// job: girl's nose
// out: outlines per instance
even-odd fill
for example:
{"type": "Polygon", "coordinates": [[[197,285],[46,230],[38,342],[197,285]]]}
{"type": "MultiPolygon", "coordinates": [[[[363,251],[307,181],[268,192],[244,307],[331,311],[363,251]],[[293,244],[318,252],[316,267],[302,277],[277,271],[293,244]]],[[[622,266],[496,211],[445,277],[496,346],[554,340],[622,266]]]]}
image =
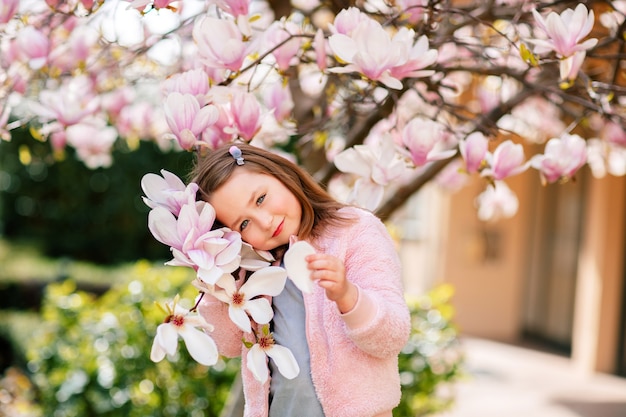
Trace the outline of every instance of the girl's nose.
{"type": "Polygon", "coordinates": [[[266,229],[272,226],[273,216],[269,213],[265,211],[261,210],[260,210],[258,214],[258,221],[261,226],[266,229]]]}

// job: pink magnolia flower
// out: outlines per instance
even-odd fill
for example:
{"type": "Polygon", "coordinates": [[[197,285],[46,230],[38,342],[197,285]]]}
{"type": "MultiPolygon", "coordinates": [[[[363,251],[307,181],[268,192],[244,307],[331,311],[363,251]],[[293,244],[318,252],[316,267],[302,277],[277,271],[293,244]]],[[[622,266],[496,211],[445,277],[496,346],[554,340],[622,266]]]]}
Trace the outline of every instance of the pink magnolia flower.
{"type": "Polygon", "coordinates": [[[133,102],[136,96],[135,90],[128,86],[125,86],[117,89],[100,95],[101,99],[100,103],[101,107],[111,119],[116,120],[124,108],[128,105],[133,102]]]}
{"type": "Polygon", "coordinates": [[[429,119],[418,117],[406,124],[402,131],[402,143],[408,149],[411,159],[416,167],[422,166],[429,162],[450,158],[457,152],[453,149],[441,149],[449,135],[441,124],[429,119]]]}
{"type": "Polygon", "coordinates": [[[198,101],[201,106],[206,105],[208,101],[207,98],[210,88],[209,75],[201,68],[194,69],[173,75],[166,79],[161,85],[162,90],[166,95],[175,92],[193,95],[198,101]]]}
{"type": "Polygon", "coordinates": [[[465,162],[466,170],[469,173],[475,173],[479,171],[483,164],[487,155],[489,140],[480,132],[474,132],[469,135],[464,140],[459,143],[459,149],[462,157],[465,162]]]}
{"type": "Polygon", "coordinates": [[[257,343],[251,346],[246,356],[248,369],[252,373],[256,380],[262,383],[266,382],[269,376],[269,372],[267,364],[267,357],[271,358],[277,366],[280,373],[288,379],[293,379],[299,374],[300,369],[296,360],[292,352],[286,347],[276,344],[274,339],[267,326],[263,326],[261,335],[257,335],[257,343]]]}
{"type": "Polygon", "coordinates": [[[429,49],[429,43],[426,35],[420,36],[414,44],[413,40],[415,33],[403,26],[394,37],[394,41],[401,41],[405,42],[407,51],[408,59],[407,61],[390,69],[390,76],[398,79],[424,77],[434,74],[434,70],[425,70],[423,69],[437,62],[438,52],[436,49],[429,49]]]}
{"type": "Polygon", "coordinates": [[[210,149],[214,149],[225,143],[229,142],[233,139],[232,126],[232,117],[226,109],[222,105],[217,105],[218,113],[218,119],[214,124],[205,129],[202,135],[202,145],[208,146],[210,149]]]}
{"type": "Polygon", "coordinates": [[[519,206],[519,202],[517,197],[503,181],[497,181],[492,185],[488,185],[484,192],[477,197],[475,202],[478,208],[478,218],[483,221],[494,221],[504,217],[505,218],[513,217],[517,212],[519,206]]]}
{"type": "Polygon", "coordinates": [[[581,43],[582,40],[589,34],[593,27],[594,23],[594,14],[593,10],[589,11],[583,3],[579,3],[575,10],[569,9],[564,10],[560,15],[555,12],[550,12],[545,20],[536,9],[532,10],[533,15],[539,27],[543,29],[548,36],[548,40],[533,39],[532,41],[539,48],[537,52],[539,53],[552,50],[556,52],[559,57],[567,58],[580,51],[584,51],[591,48],[597,44],[598,39],[589,39],[581,43]]]}
{"type": "Polygon", "coordinates": [[[210,81],[213,86],[220,84],[224,81],[228,79],[230,72],[230,70],[224,68],[212,67],[208,66],[204,63],[201,63],[202,59],[198,59],[203,67],[203,71],[204,70],[208,76],[210,81]]]}
{"type": "Polygon", "coordinates": [[[67,14],[75,13],[76,9],[79,4],[83,6],[85,10],[90,11],[94,8],[95,0],[75,0],[71,1],[61,0],[45,0],[45,2],[53,11],[62,13],[67,14]]]}
{"type": "Polygon", "coordinates": [[[219,113],[216,107],[212,105],[207,105],[201,108],[197,99],[192,94],[182,94],[177,92],[173,92],[167,96],[164,107],[167,123],[178,142],[183,149],[188,150],[192,149],[199,140],[202,133],[205,129],[215,123],[218,119],[219,113]]]}
{"type": "Polygon", "coordinates": [[[247,16],[249,11],[249,6],[250,0],[216,0],[216,3],[221,9],[235,17],[242,16],[247,16]]]}
{"type": "Polygon", "coordinates": [[[327,43],[324,33],[322,29],[318,29],[314,38],[313,44],[316,58],[316,63],[320,71],[324,71],[327,67],[327,51],[326,47],[327,43]]]}
{"type": "Polygon", "coordinates": [[[525,156],[522,144],[516,144],[510,140],[506,140],[497,147],[493,155],[487,154],[487,160],[489,167],[484,169],[480,174],[484,177],[490,177],[496,180],[501,180],[507,177],[515,175],[525,171],[529,166],[529,162],[524,162],[525,156]]]}
{"type": "Polygon", "coordinates": [[[62,151],[67,144],[66,131],[59,123],[54,122],[43,126],[41,130],[40,128],[40,132],[46,132],[45,135],[49,135],[48,140],[51,145],[52,149],[56,151],[62,151]]]}
{"type": "Polygon", "coordinates": [[[223,274],[216,283],[216,288],[212,295],[219,300],[227,304],[229,317],[242,331],[248,333],[252,331],[250,318],[259,324],[268,324],[273,317],[274,312],[268,299],[261,296],[276,296],[282,292],[287,278],[287,272],[282,267],[269,266],[254,272],[239,289],[234,278],[231,274],[223,274]]]}
{"type": "Polygon", "coordinates": [[[61,43],[56,44],[49,54],[48,60],[50,66],[64,72],[70,72],[85,66],[93,50],[99,39],[97,30],[89,26],[79,26],[79,27],[68,29],[71,30],[68,39],[61,43]]]}
{"type": "Polygon", "coordinates": [[[343,34],[349,36],[359,23],[370,19],[366,14],[356,7],[353,6],[342,10],[335,16],[334,23],[329,24],[328,27],[329,31],[334,34],[343,34]]]}
{"type": "Polygon", "coordinates": [[[241,236],[237,233],[225,228],[212,230],[215,220],[215,211],[211,205],[203,201],[199,201],[194,204],[183,204],[177,219],[167,208],[160,206],[152,209],[148,216],[148,228],[158,241],[171,247],[174,258],[166,264],[170,265],[192,267],[197,273],[198,278],[209,284],[215,284],[223,274],[235,271],[240,266],[241,236]]]}
{"type": "Polygon", "coordinates": [[[117,139],[118,133],[114,127],[106,126],[105,120],[92,118],[66,128],[66,140],[69,145],[75,148],[79,159],[84,162],[87,167],[93,169],[101,167],[109,167],[112,163],[112,158],[111,153],[113,145],[117,139]]]}
{"type": "Polygon", "coordinates": [[[163,169],[160,171],[162,176],[156,174],[150,173],[144,175],[141,180],[141,187],[147,197],[142,197],[145,204],[151,208],[155,208],[161,206],[169,210],[174,216],[178,216],[183,205],[188,204],[194,204],[198,188],[197,184],[192,182],[186,186],[180,178],[174,174],[163,169]]]}
{"type": "Polygon", "coordinates": [[[57,90],[44,90],[39,95],[39,103],[33,104],[32,111],[44,120],[57,120],[61,125],[66,126],[78,123],[85,118],[96,113],[100,108],[100,97],[95,93],[93,81],[86,77],[72,77],[70,81],[64,84],[57,90]]]}
{"type": "Polygon", "coordinates": [[[564,134],[559,138],[553,138],[548,141],[543,155],[535,155],[531,160],[531,166],[540,171],[543,180],[549,183],[553,183],[560,180],[571,179],[578,170],[586,163],[587,155],[587,148],[586,141],[578,135],[564,134]]]}
{"type": "Polygon", "coordinates": [[[157,140],[162,137],[166,137],[171,138],[171,129],[169,128],[162,108],[155,108],[156,103],[145,100],[134,100],[133,102],[121,108],[120,112],[115,122],[120,135],[128,139],[139,139],[156,138],[157,140]]]}
{"type": "Polygon", "coordinates": [[[561,59],[559,63],[560,73],[560,78],[563,80],[575,80],[581,67],[584,62],[586,55],[586,51],[579,51],[569,57],[561,59]]]}
{"type": "Polygon", "coordinates": [[[502,101],[502,84],[499,78],[487,77],[479,83],[476,88],[477,89],[476,94],[480,106],[480,110],[484,115],[500,105],[502,101]],[[490,82],[495,79],[499,82],[490,82]]]}
{"type": "Polygon", "coordinates": [[[216,364],[219,356],[217,346],[214,341],[205,331],[213,331],[214,327],[210,324],[200,315],[196,313],[191,313],[177,304],[178,296],[173,303],[166,305],[168,315],[163,323],[158,326],[151,350],[150,355],[150,359],[155,362],[161,361],[167,355],[174,355],[177,349],[179,336],[182,338],[191,357],[199,363],[206,366],[211,366],[216,364]]]}
{"type": "Polygon", "coordinates": [[[0,25],[9,22],[13,17],[17,11],[19,6],[19,0],[0,0],[0,25]]]}
{"type": "Polygon", "coordinates": [[[602,130],[602,138],[608,142],[622,147],[626,147],[626,128],[615,122],[611,121],[607,121],[602,130]]]}
{"type": "Polygon", "coordinates": [[[284,22],[276,22],[266,30],[266,40],[270,49],[272,49],[272,54],[276,61],[279,71],[285,71],[291,66],[294,61],[297,61],[296,56],[300,49],[302,42],[302,38],[298,37],[290,38],[294,35],[302,34],[301,28],[293,22],[289,21],[284,22]]]}
{"type": "Polygon", "coordinates": [[[428,6],[428,0],[400,0],[396,3],[396,7],[402,12],[402,18],[406,19],[410,24],[414,25],[419,23],[424,20],[427,4],[428,6]]]}
{"type": "Polygon", "coordinates": [[[456,158],[445,167],[434,179],[435,183],[440,187],[446,190],[454,192],[462,188],[468,182],[468,176],[462,173],[464,163],[460,158],[456,158]]]}
{"type": "Polygon", "coordinates": [[[31,69],[36,70],[40,69],[47,63],[50,50],[50,42],[49,37],[32,26],[26,26],[18,33],[16,41],[18,49],[24,57],[28,60],[28,64],[31,69]]]}
{"type": "MultiPolygon", "coordinates": [[[[8,69],[6,73],[11,81],[11,88],[12,92],[21,94],[22,95],[26,94],[29,86],[30,80],[30,75],[23,70],[19,64],[17,65],[11,65],[8,69]]],[[[3,49],[2,54],[2,58],[8,61],[12,61],[18,58],[9,56],[7,56],[11,54],[5,54],[3,49]]],[[[15,45],[15,42],[10,42],[9,40],[9,45],[15,45]]],[[[13,48],[10,46],[9,51],[13,48]]]]}
{"type": "Polygon", "coordinates": [[[80,2],[86,10],[87,10],[91,11],[93,8],[96,0],[80,0],[80,2]]]}
{"type": "Polygon", "coordinates": [[[216,68],[223,68],[235,72],[239,71],[247,54],[247,45],[241,32],[236,23],[231,20],[220,19],[207,16],[194,26],[193,31],[193,38],[197,44],[199,55],[203,63],[209,67],[216,68]]]}
{"type": "Polygon", "coordinates": [[[350,36],[339,33],[332,35],[329,39],[330,48],[340,61],[347,63],[347,66],[334,67],[329,69],[330,72],[341,73],[357,72],[374,81],[378,81],[391,88],[402,89],[402,83],[390,73],[391,68],[404,64],[407,60],[406,47],[403,39],[393,40],[378,22],[371,19],[367,19],[360,22],[352,31],[350,36]]]}
{"type": "Polygon", "coordinates": [[[294,104],[289,86],[281,82],[276,82],[268,85],[263,91],[263,100],[266,108],[270,109],[273,113],[274,116],[279,123],[291,117],[294,108],[294,104]]]}
{"type": "Polygon", "coordinates": [[[239,135],[243,139],[247,141],[251,140],[261,127],[261,109],[257,98],[251,93],[243,91],[234,91],[230,108],[234,130],[234,133],[239,135]]]}
{"type": "MultiPolygon", "coordinates": [[[[221,274],[230,273],[234,271],[240,266],[241,258],[241,251],[242,243],[240,234],[226,228],[222,228],[215,231],[209,232],[199,237],[192,247],[188,248],[185,253],[195,266],[198,278],[209,284],[214,284],[221,274]]],[[[175,259],[171,264],[174,265],[178,264],[175,259]]],[[[178,255],[178,259],[182,259],[182,253],[178,255]]],[[[183,267],[186,260],[183,258],[183,267]]],[[[176,251],[174,250],[174,255],[176,259],[176,251]]]]}
{"type": "Polygon", "coordinates": [[[543,143],[551,137],[559,135],[565,128],[562,118],[561,109],[554,103],[542,98],[532,97],[514,108],[510,114],[503,117],[497,122],[499,128],[511,131],[523,137],[530,142],[543,143]]]}

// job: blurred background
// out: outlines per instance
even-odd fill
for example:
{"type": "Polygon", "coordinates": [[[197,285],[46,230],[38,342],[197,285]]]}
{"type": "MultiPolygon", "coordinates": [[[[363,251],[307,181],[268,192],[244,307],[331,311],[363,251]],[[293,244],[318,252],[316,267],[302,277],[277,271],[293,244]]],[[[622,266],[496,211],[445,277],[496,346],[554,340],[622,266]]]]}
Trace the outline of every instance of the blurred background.
{"type": "MultiPolygon", "coordinates": [[[[239,369],[238,360],[222,361],[210,369],[196,364],[181,348],[174,361],[150,362],[148,354],[156,328],[164,314],[154,305],[178,294],[194,299],[190,270],[164,266],[170,251],[151,236],[147,228],[147,208],[141,198],[140,180],[144,174],[165,169],[184,178],[192,164],[191,153],[164,152],[152,143],[141,143],[132,151],[116,148],[112,167],[90,170],[70,155],[50,165],[50,150],[25,130],[15,134],[11,142],[0,142],[0,375],[0,416],[225,416],[232,412],[228,399],[239,369]]],[[[542,187],[534,174],[522,174],[510,182],[521,201],[517,216],[495,222],[480,222],[471,208],[477,191],[470,185],[455,193],[443,192],[440,187],[426,185],[388,223],[404,264],[405,284],[414,322],[413,337],[401,356],[403,399],[396,416],[435,415],[465,404],[478,393],[465,384],[495,367],[500,372],[518,373],[519,366],[547,370],[546,362],[535,363],[528,352],[549,353],[576,375],[608,375],[620,379],[626,374],[624,290],[625,180],[613,177],[597,180],[583,170],[573,183],[542,187]],[[525,355],[512,355],[506,346],[525,348],[525,355]]],[[[626,415],[625,403],[619,402],[610,417],[626,415]]],[[[500,378],[484,389],[493,394],[504,385],[500,378]]],[[[533,378],[529,385],[549,393],[533,378]]],[[[574,415],[600,417],[595,408],[591,413],[574,415]]],[[[595,379],[586,380],[598,388],[595,379]]]]}
{"type": "MultiPolygon", "coordinates": [[[[198,292],[189,284],[193,277],[192,269],[163,266],[170,257],[169,249],[152,237],[147,226],[148,207],[143,203],[140,182],[143,175],[165,169],[184,179],[192,165],[191,153],[162,151],[152,142],[140,142],[134,150],[119,148],[114,151],[114,164],[108,168],[88,169],[69,152],[64,159],[51,163],[49,144],[35,140],[26,129],[14,133],[11,142],[0,141],[0,380],[0,416],[81,416],[233,416],[233,405],[227,405],[231,389],[236,395],[239,360],[221,360],[216,366],[209,368],[199,365],[181,347],[174,358],[156,363],[150,362],[149,353],[156,328],[165,315],[155,304],[169,301],[178,293],[184,299],[193,300],[198,292]]],[[[396,411],[398,416],[431,415],[449,407],[453,401],[452,391],[442,388],[461,377],[463,358],[451,303],[454,291],[451,285],[440,284],[408,296],[414,323],[411,339],[400,359],[404,394],[402,403],[396,411]]]]}

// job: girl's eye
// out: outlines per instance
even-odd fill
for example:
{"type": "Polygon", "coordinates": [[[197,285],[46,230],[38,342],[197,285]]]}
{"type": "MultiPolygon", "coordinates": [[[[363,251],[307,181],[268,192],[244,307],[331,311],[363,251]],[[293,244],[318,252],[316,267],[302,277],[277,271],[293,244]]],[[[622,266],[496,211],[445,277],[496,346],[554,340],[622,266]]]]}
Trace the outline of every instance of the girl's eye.
{"type": "Polygon", "coordinates": [[[240,231],[243,231],[247,226],[249,222],[249,220],[245,220],[241,223],[240,227],[240,231]]]}
{"type": "Polygon", "coordinates": [[[259,205],[263,202],[266,196],[266,194],[261,195],[258,199],[257,198],[256,204],[259,205]]]}

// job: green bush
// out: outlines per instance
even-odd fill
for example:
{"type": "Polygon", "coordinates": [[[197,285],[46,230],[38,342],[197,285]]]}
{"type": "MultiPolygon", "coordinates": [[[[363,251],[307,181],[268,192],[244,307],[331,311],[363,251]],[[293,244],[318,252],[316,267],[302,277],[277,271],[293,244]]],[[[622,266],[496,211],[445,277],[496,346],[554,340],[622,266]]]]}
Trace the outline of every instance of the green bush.
{"type": "MultiPolygon", "coordinates": [[[[41,312],[41,320],[27,341],[22,341],[27,348],[27,367],[38,396],[36,401],[42,415],[53,417],[75,417],[219,416],[226,401],[240,364],[238,360],[220,361],[219,365],[209,368],[199,365],[190,358],[182,342],[174,361],[164,360],[155,364],[148,357],[157,325],[163,321],[164,314],[153,302],[171,299],[176,293],[191,303],[197,292],[189,283],[193,277],[193,271],[185,268],[158,267],[146,262],[138,262],[125,281],[114,285],[102,298],[78,290],[72,280],[49,285],[41,312]]],[[[446,392],[460,376],[463,359],[455,328],[452,323],[453,309],[450,303],[452,287],[444,285],[415,300],[409,300],[413,328],[410,340],[401,354],[399,360],[403,393],[401,402],[393,414],[400,417],[432,415],[445,409],[453,403],[453,391],[446,392]]]]}
{"type": "Polygon", "coordinates": [[[153,363],[148,357],[157,325],[163,321],[165,314],[153,303],[166,301],[177,293],[192,301],[198,292],[189,284],[193,271],[184,268],[156,267],[140,261],[125,283],[115,286],[99,299],[85,292],[76,291],[74,282],[70,280],[49,286],[42,310],[42,323],[29,344],[27,355],[27,366],[39,394],[38,402],[45,416],[62,417],[123,416],[127,417],[218,416],[228,395],[231,384],[238,369],[238,360],[220,361],[216,366],[209,368],[200,365],[190,358],[184,346],[179,347],[175,360],[153,363]]]}
{"type": "Polygon", "coordinates": [[[132,150],[124,148],[121,141],[117,143],[113,153],[114,164],[108,168],[90,169],[74,157],[72,148],[68,148],[62,160],[54,160],[49,143],[34,139],[26,128],[13,131],[11,142],[0,141],[0,236],[12,241],[26,241],[36,245],[48,256],[73,258],[104,264],[112,264],[140,259],[160,260],[169,257],[168,248],[153,239],[147,228],[148,208],[141,199],[142,191],[139,183],[144,174],[165,169],[184,178],[192,165],[193,155],[188,152],[164,152],[153,142],[137,141],[137,148],[132,150]]]}
{"type": "Polygon", "coordinates": [[[453,287],[447,283],[436,287],[423,296],[408,301],[412,318],[412,329],[410,339],[400,355],[399,360],[402,388],[402,397],[400,405],[394,410],[394,416],[403,417],[427,416],[440,412],[450,407],[454,400],[453,385],[462,375],[463,355],[458,336],[458,332],[453,323],[454,309],[450,301],[453,295],[453,287]]]}

